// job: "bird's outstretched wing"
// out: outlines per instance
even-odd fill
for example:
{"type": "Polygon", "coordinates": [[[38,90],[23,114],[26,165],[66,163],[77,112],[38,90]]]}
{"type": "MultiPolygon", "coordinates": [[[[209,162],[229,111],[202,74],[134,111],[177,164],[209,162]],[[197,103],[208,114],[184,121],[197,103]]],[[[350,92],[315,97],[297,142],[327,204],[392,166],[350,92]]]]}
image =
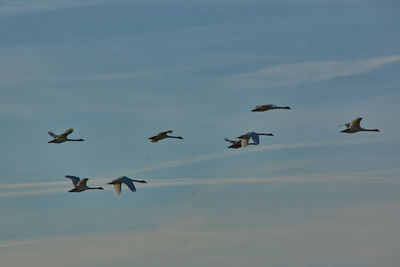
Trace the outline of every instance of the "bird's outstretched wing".
{"type": "Polygon", "coordinates": [[[234,143],[236,142],[227,138],[224,138],[224,140],[233,144],[234,143]]]}
{"type": "Polygon", "coordinates": [[[133,183],[133,180],[125,176],[121,176],[113,180],[109,183],[107,184],[113,184],[113,188],[115,193],[117,196],[120,195],[121,191],[121,184],[123,183],[133,192],[137,191],[133,183]]]}
{"type": "Polygon", "coordinates": [[[121,184],[113,184],[113,188],[116,195],[119,196],[121,192],[121,184]]]}
{"type": "Polygon", "coordinates": [[[260,107],[269,109],[277,107],[275,106],[277,105],[269,104],[264,104],[266,105],[257,106],[260,107]]]}
{"type": "Polygon", "coordinates": [[[241,147],[244,147],[242,148],[247,147],[249,139],[240,139],[241,143],[241,147]]]}
{"type": "Polygon", "coordinates": [[[166,131],[158,133],[158,135],[165,135],[169,133],[172,133],[173,131],[174,130],[169,130],[167,131],[166,131]]]}
{"type": "Polygon", "coordinates": [[[261,142],[259,142],[259,137],[255,132],[251,132],[249,133],[248,133],[256,146],[257,145],[261,142]]]}
{"type": "Polygon", "coordinates": [[[48,131],[48,134],[54,138],[57,138],[59,136],[57,135],[53,132],[52,131],[48,131]]]}
{"type": "Polygon", "coordinates": [[[75,188],[76,186],[77,188],[79,181],[80,183],[80,178],[76,176],[66,175],[65,178],[67,178],[71,180],[75,188]]]}
{"type": "Polygon", "coordinates": [[[65,138],[75,130],[72,128],[69,129],[65,131],[65,132],[60,135],[60,137],[65,138]]]}
{"type": "Polygon", "coordinates": [[[350,128],[360,128],[360,123],[362,119],[363,118],[356,118],[358,119],[354,119],[350,124],[350,128]]]}
{"type": "Polygon", "coordinates": [[[136,189],[133,183],[133,180],[125,176],[120,179],[133,193],[134,191],[135,193],[136,189]]]}
{"type": "Polygon", "coordinates": [[[77,186],[79,187],[83,186],[87,186],[87,184],[88,178],[84,178],[78,182],[77,186]]]}
{"type": "Polygon", "coordinates": [[[249,139],[250,138],[249,133],[247,133],[242,135],[241,135],[236,138],[240,139],[249,139]]]}

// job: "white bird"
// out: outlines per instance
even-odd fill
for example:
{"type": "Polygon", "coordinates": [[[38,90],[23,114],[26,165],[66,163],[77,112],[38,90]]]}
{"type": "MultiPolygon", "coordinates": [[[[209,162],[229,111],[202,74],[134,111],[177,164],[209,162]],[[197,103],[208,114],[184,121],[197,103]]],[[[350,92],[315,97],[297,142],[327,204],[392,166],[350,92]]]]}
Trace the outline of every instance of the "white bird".
{"type": "Polygon", "coordinates": [[[355,133],[361,131],[368,131],[381,132],[377,129],[365,129],[360,126],[360,121],[361,123],[362,118],[359,118],[355,119],[349,123],[344,123],[346,124],[339,125],[339,127],[342,126],[346,126],[347,129],[346,129],[340,132],[347,133],[355,133]]]}
{"type": "Polygon", "coordinates": [[[68,139],[67,136],[72,133],[74,129],[72,128],[70,128],[63,133],[59,135],[56,135],[54,132],[50,131],[48,132],[54,139],[50,141],[47,142],[49,143],[62,143],[66,141],[85,141],[82,139],[68,139]]]}
{"type": "Polygon", "coordinates": [[[142,180],[134,180],[129,178],[125,176],[122,176],[115,179],[108,183],[108,184],[112,184],[116,195],[119,196],[121,192],[121,187],[122,183],[126,185],[132,192],[134,192],[136,191],[136,187],[134,186],[133,182],[143,183],[147,183],[146,181],[142,180]]]}
{"type": "Polygon", "coordinates": [[[183,137],[179,136],[170,136],[166,134],[174,132],[173,131],[173,130],[169,130],[167,131],[158,133],[157,135],[147,138],[152,142],[156,142],[163,139],[168,138],[183,139],[183,137]]]}
{"type": "Polygon", "coordinates": [[[260,143],[259,136],[263,135],[266,136],[273,136],[273,134],[271,133],[263,133],[249,132],[245,134],[238,137],[236,137],[242,140],[241,145],[242,143],[242,147],[246,147],[248,145],[257,145],[260,143]],[[253,143],[248,143],[248,142],[250,138],[253,140],[253,143]]]}
{"type": "Polygon", "coordinates": [[[253,112],[261,112],[270,110],[275,109],[292,109],[288,106],[278,106],[271,104],[268,104],[264,105],[260,105],[255,107],[252,111],[253,112]]]}
{"type": "Polygon", "coordinates": [[[88,187],[87,184],[88,178],[83,178],[82,181],[79,177],[75,176],[67,175],[64,177],[67,178],[71,180],[74,187],[73,189],[69,190],[69,192],[80,192],[88,190],[94,190],[96,189],[101,190],[105,190],[101,187],[94,187],[96,188],[88,187]]]}

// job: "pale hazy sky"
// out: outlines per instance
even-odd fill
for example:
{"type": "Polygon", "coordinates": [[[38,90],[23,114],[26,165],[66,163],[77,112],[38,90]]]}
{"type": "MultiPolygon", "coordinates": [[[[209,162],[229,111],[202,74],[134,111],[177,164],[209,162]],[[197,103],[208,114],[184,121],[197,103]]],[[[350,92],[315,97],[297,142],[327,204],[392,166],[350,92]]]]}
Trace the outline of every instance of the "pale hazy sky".
{"type": "Polygon", "coordinates": [[[400,79],[400,22],[398,1],[338,0],[201,1],[55,0],[1,0],[0,5],[0,119],[1,124],[0,183],[0,266],[10,267],[77,266],[209,266],[336,267],[340,266],[397,267],[400,260],[400,136],[400,79]],[[230,151],[224,137],[232,138],[249,131],[272,132],[275,137],[262,137],[260,146],[230,151]],[[136,194],[124,190],[117,199],[106,181],[121,175],[147,180],[149,184],[139,184],[136,194]],[[107,190],[68,194],[73,185],[63,177],[67,174],[90,178],[90,186],[102,186],[107,190]],[[380,133],[342,134],[337,125],[363,116],[362,126],[381,129],[380,133]],[[60,133],[71,127],[76,128],[71,137],[86,139],[81,143],[48,144],[48,130],[60,133]],[[154,144],[146,139],[158,132],[172,129],[185,140],[164,140],[154,144]],[[253,106],[268,103],[291,106],[293,110],[280,110],[251,114],[253,106]]]}

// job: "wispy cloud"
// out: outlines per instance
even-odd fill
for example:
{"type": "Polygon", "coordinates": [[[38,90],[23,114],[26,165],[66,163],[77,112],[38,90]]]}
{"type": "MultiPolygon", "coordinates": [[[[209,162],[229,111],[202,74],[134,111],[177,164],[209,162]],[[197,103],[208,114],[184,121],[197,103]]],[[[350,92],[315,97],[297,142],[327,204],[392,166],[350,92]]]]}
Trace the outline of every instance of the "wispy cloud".
{"type": "Polygon", "coordinates": [[[13,0],[9,1],[5,0],[7,1],[2,1],[0,8],[0,15],[9,15],[23,13],[38,11],[45,10],[51,10],[71,7],[82,6],[99,5],[104,4],[111,1],[107,0],[39,0],[35,1],[23,0],[13,0]]]}
{"type": "Polygon", "coordinates": [[[245,149],[231,150],[227,149],[213,153],[199,155],[168,161],[153,164],[139,168],[132,169],[123,171],[118,174],[122,175],[136,174],[138,173],[182,166],[203,162],[213,160],[241,155],[247,153],[259,152],[271,150],[294,149],[312,147],[330,146],[335,145],[357,145],[365,143],[377,142],[381,142],[381,140],[372,139],[368,138],[362,138],[364,139],[352,140],[326,141],[316,142],[312,142],[289,144],[261,145],[254,147],[249,147],[245,149]]]}
{"type": "Polygon", "coordinates": [[[52,238],[47,238],[37,239],[23,240],[11,242],[6,242],[0,243],[0,248],[6,248],[17,247],[31,244],[35,244],[41,242],[49,241],[54,240],[59,240],[63,238],[64,237],[56,237],[52,238]]]}
{"type": "Polygon", "coordinates": [[[399,54],[387,56],[363,59],[342,61],[330,61],[310,62],[287,64],[283,64],[260,69],[253,72],[237,74],[225,78],[228,83],[232,85],[241,87],[246,86],[246,88],[251,87],[272,87],[286,86],[307,83],[317,82],[342,77],[366,73],[385,65],[388,64],[400,61],[400,56],[399,54]]]}
{"type": "Polygon", "coordinates": [[[48,188],[44,189],[26,190],[19,191],[1,192],[0,194],[0,198],[15,197],[21,196],[38,195],[43,195],[59,193],[68,191],[68,189],[67,188],[61,189],[63,188],[48,188]]]}
{"type": "MultiPolygon", "coordinates": [[[[286,183],[290,182],[301,183],[339,181],[349,181],[356,180],[360,181],[383,180],[387,181],[398,182],[397,176],[400,172],[400,169],[391,169],[389,170],[382,170],[363,172],[348,172],[326,173],[315,173],[299,175],[264,177],[229,177],[207,178],[198,178],[162,179],[164,178],[154,179],[145,185],[138,185],[138,187],[149,188],[153,187],[205,185],[252,183],[286,183]]],[[[36,189],[26,189],[29,188],[35,187],[35,183],[23,184],[6,184],[0,185],[0,188],[17,188],[21,189],[7,192],[0,192],[0,198],[36,195],[42,195],[60,193],[66,193],[69,188],[67,188],[64,182],[54,182],[52,183],[37,183],[36,189]],[[45,186],[47,188],[39,188],[45,186]]],[[[105,183],[110,180],[102,177],[101,179],[95,179],[96,183],[105,183]]],[[[104,190],[111,190],[111,186],[104,190]]]]}
{"type": "MultiPolygon", "coordinates": [[[[244,153],[259,152],[271,150],[308,148],[313,147],[340,145],[357,145],[366,143],[379,142],[374,139],[364,138],[365,139],[353,140],[330,141],[290,144],[281,144],[260,146],[238,150],[225,150],[214,153],[198,155],[188,158],[184,158],[153,164],[139,168],[124,171],[111,176],[131,175],[143,172],[152,171],[182,166],[239,155],[244,153]]],[[[285,177],[279,176],[280,177],[242,178],[232,178],[204,179],[166,179],[158,180],[156,179],[146,186],[151,187],[205,184],[256,182],[294,181],[298,182],[305,181],[313,181],[308,174],[306,179],[296,176],[285,177]]],[[[20,196],[50,194],[64,192],[68,189],[66,186],[70,185],[70,181],[62,181],[58,182],[19,183],[11,184],[0,184],[0,189],[6,190],[6,192],[0,192],[0,198],[20,196]]],[[[110,180],[110,178],[94,179],[93,183],[104,183],[110,180]]],[[[326,176],[322,174],[318,174],[319,179],[326,179],[332,179],[331,175],[326,176]]],[[[349,174],[343,173],[339,176],[354,176],[354,174],[349,174]]],[[[103,174],[98,176],[107,176],[103,174]]],[[[366,176],[364,173],[360,175],[366,176]]],[[[336,173],[333,178],[337,175],[336,173]]]]}
{"type": "MultiPolygon", "coordinates": [[[[383,177],[376,175],[370,175],[375,173],[373,172],[369,173],[366,172],[362,173],[338,173],[326,174],[322,173],[314,174],[300,175],[286,176],[264,177],[252,177],[220,178],[198,178],[176,179],[165,179],[152,182],[145,186],[146,187],[180,186],[201,185],[229,184],[250,183],[274,183],[278,182],[282,183],[291,182],[302,183],[317,182],[338,181],[361,180],[365,181],[368,180],[375,180],[379,179],[392,180],[394,177],[383,177]]],[[[394,171],[400,174],[400,168],[394,171]]]]}

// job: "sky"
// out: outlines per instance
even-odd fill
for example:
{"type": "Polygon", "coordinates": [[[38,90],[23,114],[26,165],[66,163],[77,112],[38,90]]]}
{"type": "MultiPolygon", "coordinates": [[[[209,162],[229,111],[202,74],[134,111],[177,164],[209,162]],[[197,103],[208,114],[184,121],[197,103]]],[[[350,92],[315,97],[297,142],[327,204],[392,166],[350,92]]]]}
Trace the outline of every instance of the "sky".
{"type": "Polygon", "coordinates": [[[208,1],[142,0],[0,0],[0,141],[0,251],[1,265],[7,267],[78,266],[233,266],[310,267],[325,266],[396,267],[400,259],[400,136],[400,79],[400,22],[398,1],[345,0],[268,0],[264,1],[220,0],[208,1]],[[262,136],[260,145],[231,151],[223,138],[233,138],[250,131],[273,133],[274,137],[262,136]],[[118,198],[107,181],[122,175],[146,180],[149,184],[138,184],[135,194],[123,188],[118,198]],[[68,193],[73,184],[64,175],[89,177],[88,186],[102,186],[106,190],[68,193]],[[364,128],[378,128],[382,132],[341,133],[338,126],[361,116],[364,128]],[[69,128],[75,129],[69,138],[84,138],[85,142],[48,144],[51,139],[47,132],[61,133],[69,128]],[[169,139],[154,143],[149,142],[148,137],[170,129],[184,140],[169,139]],[[249,111],[262,103],[290,106],[292,110],[278,110],[256,113],[249,111]]]}

